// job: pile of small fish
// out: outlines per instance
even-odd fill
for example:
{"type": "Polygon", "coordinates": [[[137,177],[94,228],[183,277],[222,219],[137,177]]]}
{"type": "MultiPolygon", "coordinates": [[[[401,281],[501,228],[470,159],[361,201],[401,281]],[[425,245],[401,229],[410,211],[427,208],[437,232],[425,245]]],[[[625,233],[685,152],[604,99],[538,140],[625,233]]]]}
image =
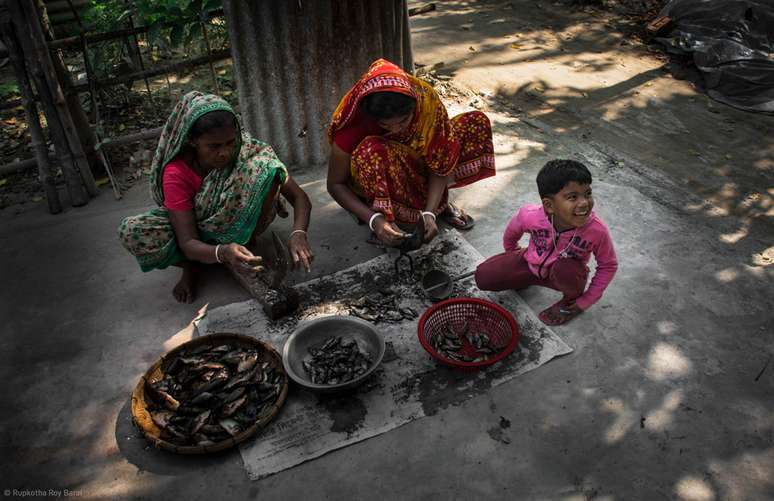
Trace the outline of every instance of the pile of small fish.
{"type": "Polygon", "coordinates": [[[157,381],[146,381],[145,386],[149,412],[153,421],[162,431],[160,438],[178,445],[212,445],[235,435],[248,428],[273,407],[285,383],[285,375],[275,369],[267,362],[261,362],[258,350],[232,344],[224,344],[216,346],[204,345],[183,352],[173,359],[164,361],[162,365],[163,378],[157,381]]]}
{"type": "Polygon", "coordinates": [[[351,314],[367,321],[378,323],[379,321],[394,322],[399,322],[405,319],[412,320],[418,316],[416,311],[408,307],[400,307],[400,293],[392,290],[383,290],[366,295],[351,301],[348,304],[351,314]]]}
{"type": "Polygon", "coordinates": [[[455,361],[476,363],[485,361],[494,356],[500,349],[493,346],[488,334],[484,332],[471,332],[467,321],[460,331],[456,332],[451,326],[447,326],[445,330],[431,338],[430,344],[438,353],[447,358],[455,361]]]}
{"type": "Polygon", "coordinates": [[[309,361],[303,361],[303,366],[312,383],[316,384],[333,385],[350,381],[366,372],[372,366],[372,357],[359,349],[356,341],[350,339],[345,341],[341,336],[327,338],[320,344],[307,350],[313,358],[309,361]]]}

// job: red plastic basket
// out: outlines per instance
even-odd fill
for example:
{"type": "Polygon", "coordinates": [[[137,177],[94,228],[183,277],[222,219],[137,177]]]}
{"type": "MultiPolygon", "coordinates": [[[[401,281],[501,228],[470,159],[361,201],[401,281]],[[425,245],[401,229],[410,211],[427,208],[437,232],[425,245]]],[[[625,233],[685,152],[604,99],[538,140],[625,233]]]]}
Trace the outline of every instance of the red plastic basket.
{"type": "MultiPolygon", "coordinates": [[[[518,343],[519,335],[518,325],[512,315],[502,307],[489,301],[475,298],[453,298],[438,303],[427,309],[420,319],[418,325],[418,337],[423,348],[438,361],[449,366],[462,369],[476,369],[494,364],[508,355],[513,351],[518,343]],[[459,332],[467,320],[470,331],[475,332],[484,332],[489,336],[491,345],[501,349],[493,356],[487,360],[476,362],[468,362],[452,360],[442,355],[434,349],[431,342],[435,336],[444,335],[450,325],[455,332],[459,332]]],[[[462,338],[463,350],[474,350],[466,339],[462,338]]]]}

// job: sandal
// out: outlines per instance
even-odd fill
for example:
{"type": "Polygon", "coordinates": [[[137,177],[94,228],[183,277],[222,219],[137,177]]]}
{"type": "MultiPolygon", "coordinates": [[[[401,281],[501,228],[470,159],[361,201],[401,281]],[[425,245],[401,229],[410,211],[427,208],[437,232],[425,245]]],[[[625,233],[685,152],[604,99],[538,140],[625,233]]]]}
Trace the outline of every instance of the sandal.
{"type": "Polygon", "coordinates": [[[574,312],[566,310],[564,301],[561,300],[541,312],[537,317],[545,324],[551,326],[563,325],[571,320],[581,313],[580,311],[574,312]]]}
{"type": "Polygon", "coordinates": [[[465,212],[465,211],[449,202],[448,207],[441,215],[442,220],[451,226],[458,230],[466,231],[472,229],[475,224],[474,218],[465,212]]]}

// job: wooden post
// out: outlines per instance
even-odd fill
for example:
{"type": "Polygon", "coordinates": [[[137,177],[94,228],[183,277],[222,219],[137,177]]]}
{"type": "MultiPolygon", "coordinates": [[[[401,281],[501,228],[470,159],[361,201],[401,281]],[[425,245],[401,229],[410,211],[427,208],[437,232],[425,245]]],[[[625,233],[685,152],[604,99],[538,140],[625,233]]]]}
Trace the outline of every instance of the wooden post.
{"type": "Polygon", "coordinates": [[[87,193],[92,196],[96,196],[99,191],[97,187],[88,161],[85,155],[83,147],[57,76],[57,72],[47,47],[45,38],[36,7],[31,2],[23,1],[21,3],[40,68],[47,83],[56,109],[67,144],[83,180],[87,193]]]}
{"type": "Polygon", "coordinates": [[[212,56],[212,52],[204,16],[200,17],[200,23],[204,40],[205,42],[208,58],[208,62],[216,94],[220,96],[220,92],[219,85],[217,79],[217,75],[214,68],[212,56]]]}
{"type": "Polygon", "coordinates": [[[46,143],[44,139],[32,90],[18,41],[11,24],[3,21],[0,31],[5,44],[9,51],[10,60],[15,72],[20,91],[25,112],[32,145],[38,167],[39,179],[45,191],[50,214],[59,214],[62,210],[54,178],[51,174],[46,143]]]}
{"type": "Polygon", "coordinates": [[[88,203],[88,196],[84,190],[81,177],[75,167],[71,153],[59,119],[59,115],[44,72],[40,64],[40,52],[36,50],[31,34],[25,11],[23,9],[22,4],[26,4],[27,0],[8,0],[7,4],[17,38],[29,68],[29,73],[36,86],[39,99],[43,105],[47,120],[48,128],[55,145],[70,197],[70,201],[73,206],[81,206],[88,203]]]}
{"type": "MultiPolygon", "coordinates": [[[[98,141],[94,133],[88,118],[81,104],[79,96],[68,92],[63,92],[70,119],[73,125],[80,143],[80,148],[92,169],[98,169],[101,165],[101,161],[95,150],[98,141]]],[[[48,49],[49,59],[55,71],[56,79],[60,87],[64,91],[73,85],[69,74],[60,51],[52,51],[48,49]]],[[[41,0],[34,0],[36,7],[31,10],[38,12],[37,24],[42,31],[42,40],[48,48],[48,41],[53,39],[53,33],[47,13],[46,4],[41,0]]],[[[90,187],[89,177],[94,178],[90,171],[84,179],[87,189],[93,197],[97,192],[96,185],[90,187]]],[[[78,152],[73,150],[74,155],[78,152]]]]}

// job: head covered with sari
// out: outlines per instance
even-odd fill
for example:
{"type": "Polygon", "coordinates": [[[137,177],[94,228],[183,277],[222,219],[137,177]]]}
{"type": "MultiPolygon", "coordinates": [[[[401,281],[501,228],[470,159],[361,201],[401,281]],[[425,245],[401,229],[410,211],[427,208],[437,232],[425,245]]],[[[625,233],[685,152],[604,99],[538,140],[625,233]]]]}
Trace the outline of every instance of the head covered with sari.
{"type": "MultiPolygon", "coordinates": [[[[276,178],[282,185],[288,176],[287,170],[269,145],[253,138],[239,126],[239,121],[235,119],[238,138],[231,165],[223,169],[213,169],[202,181],[202,185],[194,200],[194,209],[200,240],[211,243],[248,243],[260,216],[260,210],[276,178]]],[[[163,207],[163,171],[167,164],[180,154],[187,142],[190,131],[198,119],[210,112],[222,110],[235,114],[230,105],[220,97],[193,91],[184,95],[176,105],[165,123],[152,161],[149,179],[152,198],[159,207],[141,215],[125,218],[119,227],[119,237],[124,245],[137,259],[144,272],[154,268],[164,268],[183,259],[168,217],[168,210],[163,207]]]]}
{"type": "Polygon", "coordinates": [[[407,73],[396,65],[384,59],[378,59],[339,102],[328,128],[328,140],[332,143],[334,133],[350,125],[359,116],[358,109],[364,97],[377,92],[392,92],[406,95],[415,99],[417,103],[412,121],[406,129],[396,134],[390,134],[386,136],[391,140],[399,142],[409,147],[421,156],[428,168],[438,175],[445,176],[451,173],[457,163],[460,153],[460,143],[455,137],[445,108],[433,88],[427,83],[407,73]]]}

